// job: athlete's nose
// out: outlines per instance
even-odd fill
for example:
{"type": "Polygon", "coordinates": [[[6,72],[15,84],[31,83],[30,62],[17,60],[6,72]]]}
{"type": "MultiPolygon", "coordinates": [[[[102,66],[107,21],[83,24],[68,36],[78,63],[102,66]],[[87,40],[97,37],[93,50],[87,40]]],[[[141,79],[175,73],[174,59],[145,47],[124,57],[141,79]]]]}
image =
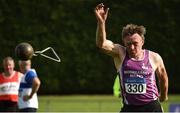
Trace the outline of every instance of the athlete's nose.
{"type": "Polygon", "coordinates": [[[129,47],[131,50],[135,50],[133,49],[135,48],[133,44],[130,44],[129,47]]]}

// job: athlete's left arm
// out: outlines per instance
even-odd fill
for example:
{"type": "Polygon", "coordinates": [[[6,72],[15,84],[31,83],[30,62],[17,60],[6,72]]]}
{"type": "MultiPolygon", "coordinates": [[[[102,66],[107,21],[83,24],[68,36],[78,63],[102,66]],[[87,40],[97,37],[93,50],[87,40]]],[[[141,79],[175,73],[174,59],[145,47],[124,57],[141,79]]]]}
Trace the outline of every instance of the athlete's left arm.
{"type": "Polygon", "coordinates": [[[32,90],[30,96],[31,99],[32,97],[38,90],[40,86],[40,81],[38,77],[34,77],[32,85],[32,90]]]}
{"type": "Polygon", "coordinates": [[[162,102],[168,100],[168,76],[165,68],[164,63],[160,55],[156,53],[155,57],[153,58],[155,58],[155,62],[156,66],[157,66],[155,71],[157,75],[159,81],[160,89],[160,94],[159,98],[160,102],[162,102]]]}
{"type": "Polygon", "coordinates": [[[38,77],[34,77],[33,79],[32,86],[32,90],[30,94],[31,95],[25,95],[23,98],[24,101],[26,101],[32,98],[33,96],[38,90],[40,86],[40,82],[41,83],[38,77]]]}

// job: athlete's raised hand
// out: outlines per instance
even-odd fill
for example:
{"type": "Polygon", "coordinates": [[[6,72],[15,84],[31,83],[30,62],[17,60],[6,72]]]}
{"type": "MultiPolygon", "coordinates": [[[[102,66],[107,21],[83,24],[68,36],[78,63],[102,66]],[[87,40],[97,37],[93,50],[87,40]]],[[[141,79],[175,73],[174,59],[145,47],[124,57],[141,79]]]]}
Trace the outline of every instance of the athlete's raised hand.
{"type": "Polygon", "coordinates": [[[96,6],[94,11],[97,19],[99,23],[105,23],[105,22],[107,18],[109,8],[105,8],[103,3],[99,4],[96,6]]]}

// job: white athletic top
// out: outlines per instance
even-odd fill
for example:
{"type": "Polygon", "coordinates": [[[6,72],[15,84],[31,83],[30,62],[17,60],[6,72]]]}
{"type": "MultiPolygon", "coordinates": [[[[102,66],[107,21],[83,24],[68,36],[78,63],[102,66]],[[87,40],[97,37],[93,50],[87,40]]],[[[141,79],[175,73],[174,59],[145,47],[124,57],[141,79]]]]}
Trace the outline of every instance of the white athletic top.
{"type": "Polygon", "coordinates": [[[38,108],[38,101],[37,94],[35,93],[32,98],[27,101],[23,101],[23,96],[26,95],[30,95],[30,94],[32,90],[32,82],[35,76],[36,78],[37,76],[37,74],[35,70],[34,69],[30,69],[32,70],[27,71],[22,78],[20,86],[19,93],[18,105],[19,109],[30,108],[38,108]]]}

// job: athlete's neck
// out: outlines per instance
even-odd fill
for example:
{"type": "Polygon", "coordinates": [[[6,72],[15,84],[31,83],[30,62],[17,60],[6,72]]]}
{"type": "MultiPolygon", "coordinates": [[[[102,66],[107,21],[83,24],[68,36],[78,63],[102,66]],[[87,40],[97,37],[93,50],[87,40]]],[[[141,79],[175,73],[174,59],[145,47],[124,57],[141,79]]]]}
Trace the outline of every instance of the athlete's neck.
{"type": "Polygon", "coordinates": [[[144,57],[144,50],[139,51],[138,53],[129,55],[129,57],[135,60],[142,60],[144,57]]]}
{"type": "Polygon", "coordinates": [[[14,71],[10,72],[4,72],[4,76],[7,77],[9,77],[13,75],[14,73],[14,71]]]}

